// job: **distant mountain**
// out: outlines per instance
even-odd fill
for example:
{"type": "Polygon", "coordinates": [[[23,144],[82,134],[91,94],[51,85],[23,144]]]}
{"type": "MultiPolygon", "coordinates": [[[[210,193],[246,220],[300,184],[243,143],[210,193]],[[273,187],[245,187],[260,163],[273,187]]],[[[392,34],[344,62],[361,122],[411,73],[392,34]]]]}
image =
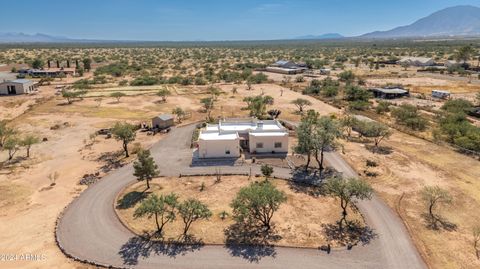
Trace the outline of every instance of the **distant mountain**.
{"type": "Polygon", "coordinates": [[[473,6],[455,6],[438,11],[409,25],[398,27],[388,31],[378,31],[362,35],[361,38],[377,38],[381,39],[398,38],[421,37],[450,37],[473,36],[480,36],[480,8],[473,6]]]}
{"type": "Polygon", "coordinates": [[[65,42],[74,41],[74,39],[72,39],[65,37],[52,36],[44,34],[38,33],[33,35],[21,33],[0,33],[0,43],[29,43],[40,42],[44,43],[59,42],[65,42]]]}
{"type": "Polygon", "coordinates": [[[303,40],[316,40],[335,39],[339,39],[344,38],[344,36],[340,34],[336,33],[326,33],[328,34],[316,35],[310,35],[302,36],[294,38],[294,39],[303,40]]]}

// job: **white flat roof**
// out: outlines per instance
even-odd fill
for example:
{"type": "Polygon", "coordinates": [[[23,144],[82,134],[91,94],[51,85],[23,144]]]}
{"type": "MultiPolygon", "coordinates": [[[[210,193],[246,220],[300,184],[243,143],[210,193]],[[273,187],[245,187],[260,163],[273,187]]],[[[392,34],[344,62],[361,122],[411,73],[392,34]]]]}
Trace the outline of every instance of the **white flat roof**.
{"type": "Polygon", "coordinates": [[[257,133],[253,132],[249,134],[252,136],[263,137],[273,137],[288,136],[288,133],[286,132],[259,132],[257,133]]]}
{"type": "Polygon", "coordinates": [[[205,133],[201,132],[199,136],[199,140],[235,140],[239,138],[237,133],[230,134],[221,134],[217,132],[205,133]]]}

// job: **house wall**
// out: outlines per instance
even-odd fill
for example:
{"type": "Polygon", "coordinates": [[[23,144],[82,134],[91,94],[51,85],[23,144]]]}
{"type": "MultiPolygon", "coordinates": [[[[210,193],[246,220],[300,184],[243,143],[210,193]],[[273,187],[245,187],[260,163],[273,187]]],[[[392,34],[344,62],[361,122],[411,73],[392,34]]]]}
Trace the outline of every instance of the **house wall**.
{"type": "Polygon", "coordinates": [[[29,83],[23,83],[25,84],[20,83],[8,82],[3,82],[5,83],[0,83],[0,94],[5,95],[9,94],[8,93],[8,86],[15,86],[16,94],[24,94],[32,92],[35,88],[34,84],[33,82],[29,83]]]}
{"type": "Polygon", "coordinates": [[[271,152],[280,153],[287,153],[288,151],[288,134],[284,135],[286,136],[254,136],[250,135],[249,138],[250,153],[273,153],[271,152]],[[275,148],[275,143],[278,142],[282,143],[281,147],[279,148],[275,148]],[[257,143],[263,143],[263,148],[257,148],[257,143]]]}
{"type": "Polygon", "coordinates": [[[229,157],[236,158],[240,157],[240,153],[239,138],[234,140],[198,140],[198,152],[200,158],[222,158],[229,157]],[[230,154],[225,153],[229,149],[230,154]]]}
{"type": "Polygon", "coordinates": [[[152,127],[155,128],[157,128],[157,124],[159,129],[160,127],[161,129],[170,127],[174,125],[174,120],[172,119],[165,121],[158,118],[153,118],[152,121],[152,127]]]}

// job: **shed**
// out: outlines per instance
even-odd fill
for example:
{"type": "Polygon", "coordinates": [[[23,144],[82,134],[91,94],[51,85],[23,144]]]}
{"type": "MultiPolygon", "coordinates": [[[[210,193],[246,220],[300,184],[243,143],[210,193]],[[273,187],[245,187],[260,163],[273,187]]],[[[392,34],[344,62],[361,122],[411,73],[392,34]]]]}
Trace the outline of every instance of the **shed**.
{"type": "Polygon", "coordinates": [[[152,118],[152,128],[165,129],[174,125],[174,116],[170,114],[163,114],[152,118]]]}
{"type": "Polygon", "coordinates": [[[450,97],[450,93],[449,91],[441,90],[432,90],[432,97],[437,98],[444,99],[448,99],[450,97]]]}
{"type": "Polygon", "coordinates": [[[394,87],[390,88],[376,88],[368,89],[374,94],[375,98],[391,99],[398,98],[406,96],[409,96],[409,91],[402,88],[397,87],[393,88],[394,87]]]}
{"type": "Polygon", "coordinates": [[[17,80],[5,81],[1,83],[0,84],[0,94],[7,95],[26,94],[31,93],[35,91],[37,86],[35,82],[30,80],[24,79],[15,79],[17,80]]]}

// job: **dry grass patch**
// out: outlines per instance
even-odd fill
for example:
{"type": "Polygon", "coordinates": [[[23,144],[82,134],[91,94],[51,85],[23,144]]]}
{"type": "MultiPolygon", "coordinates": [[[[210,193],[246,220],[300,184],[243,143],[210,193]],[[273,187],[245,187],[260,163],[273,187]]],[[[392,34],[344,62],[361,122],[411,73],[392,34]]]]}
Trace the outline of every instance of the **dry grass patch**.
{"type": "Polygon", "coordinates": [[[396,132],[384,145],[392,148],[393,152],[389,155],[374,154],[367,150],[362,144],[354,143],[345,143],[345,150],[349,161],[357,171],[367,171],[376,173],[377,177],[370,177],[369,181],[390,206],[395,209],[405,222],[417,246],[421,251],[427,262],[433,268],[480,268],[480,262],[475,256],[472,231],[475,226],[480,225],[479,211],[480,205],[480,163],[476,160],[435,144],[404,134],[396,132]],[[453,199],[453,204],[439,207],[437,213],[447,225],[442,225],[436,230],[430,229],[424,215],[428,211],[420,193],[423,187],[436,185],[447,190],[453,199]],[[372,160],[380,165],[377,167],[366,167],[366,160],[372,160]]]}
{"type": "MultiPolygon", "coordinates": [[[[339,242],[327,236],[325,226],[330,228],[341,218],[341,211],[338,202],[332,198],[321,196],[317,197],[292,189],[288,182],[281,180],[272,180],[275,186],[287,194],[287,202],[281,205],[279,210],[275,214],[273,218],[274,230],[280,239],[274,244],[282,246],[309,247],[317,247],[329,243],[339,246],[339,242]]],[[[191,198],[195,198],[208,205],[213,214],[209,220],[194,222],[190,230],[190,234],[206,243],[213,244],[225,244],[225,232],[234,222],[230,203],[241,188],[249,185],[254,180],[264,180],[259,178],[251,180],[242,176],[223,176],[220,183],[215,183],[215,177],[158,178],[153,181],[149,193],[166,194],[173,192],[179,195],[181,201],[191,198]],[[225,210],[228,215],[223,221],[219,214],[225,210]],[[201,192],[202,182],[205,187],[201,192]]],[[[145,183],[139,182],[129,187],[120,194],[116,207],[120,218],[135,232],[139,234],[152,234],[155,230],[155,223],[153,219],[139,218],[134,220],[133,213],[138,206],[141,198],[145,196],[145,183]]],[[[172,223],[167,224],[164,231],[166,239],[178,239],[182,232],[183,223],[178,219],[172,223]]],[[[358,221],[363,227],[363,220],[359,214],[349,211],[349,219],[358,221]]]]}

